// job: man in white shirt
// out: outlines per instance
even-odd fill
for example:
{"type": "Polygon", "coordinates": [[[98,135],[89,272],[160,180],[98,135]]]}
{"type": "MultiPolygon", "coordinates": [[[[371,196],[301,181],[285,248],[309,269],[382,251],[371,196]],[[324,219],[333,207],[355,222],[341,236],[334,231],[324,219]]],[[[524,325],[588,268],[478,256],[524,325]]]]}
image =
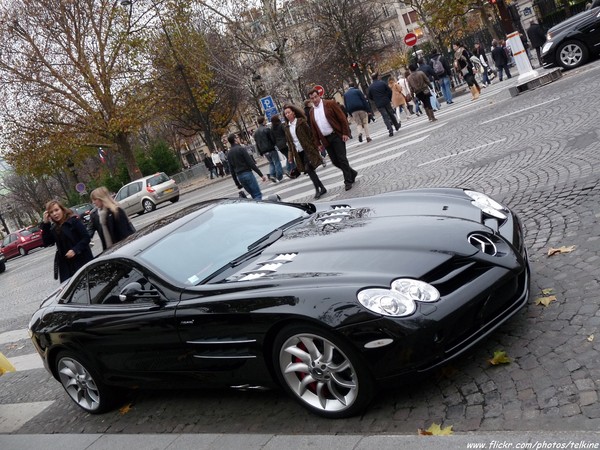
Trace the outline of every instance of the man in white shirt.
{"type": "Polygon", "coordinates": [[[313,132],[313,136],[315,143],[319,148],[324,147],[333,164],[342,171],[344,178],[345,191],[350,190],[357,177],[358,173],[351,168],[347,158],[346,143],[350,135],[350,128],[346,117],[339,105],[333,100],[322,100],[317,91],[314,89],[309,91],[308,95],[314,106],[310,111],[310,124],[313,132]]]}

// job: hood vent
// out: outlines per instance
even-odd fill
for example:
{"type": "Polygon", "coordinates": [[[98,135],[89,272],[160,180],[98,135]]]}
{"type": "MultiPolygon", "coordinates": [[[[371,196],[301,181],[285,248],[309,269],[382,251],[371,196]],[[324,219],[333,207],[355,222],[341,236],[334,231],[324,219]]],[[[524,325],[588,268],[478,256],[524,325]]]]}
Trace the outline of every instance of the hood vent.
{"type": "Polygon", "coordinates": [[[333,205],[331,210],[327,211],[320,212],[316,218],[315,217],[315,221],[324,224],[338,223],[352,216],[355,210],[348,205],[333,205]]]}
{"type": "Polygon", "coordinates": [[[270,260],[258,262],[257,267],[253,270],[249,272],[244,272],[241,278],[238,279],[238,281],[248,281],[264,277],[265,276],[274,274],[282,265],[291,262],[297,255],[297,253],[288,253],[286,254],[279,254],[270,260]]]}

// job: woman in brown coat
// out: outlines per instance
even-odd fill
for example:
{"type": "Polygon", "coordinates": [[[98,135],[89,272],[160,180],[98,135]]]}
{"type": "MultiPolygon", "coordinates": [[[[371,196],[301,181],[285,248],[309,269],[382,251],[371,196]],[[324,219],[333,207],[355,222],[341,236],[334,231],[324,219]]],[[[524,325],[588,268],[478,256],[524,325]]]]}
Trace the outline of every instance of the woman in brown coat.
{"type": "Polygon", "coordinates": [[[311,129],[302,110],[292,105],[284,105],[284,111],[285,121],[286,123],[284,128],[288,145],[288,158],[290,162],[295,162],[298,170],[308,174],[316,189],[315,199],[318,199],[327,192],[325,187],[314,170],[322,164],[321,154],[315,145],[311,129]]]}
{"type": "Polygon", "coordinates": [[[398,82],[394,77],[390,77],[388,81],[388,85],[392,91],[392,98],[391,102],[397,117],[400,121],[400,114],[398,108],[402,107],[406,115],[406,119],[410,119],[406,98],[401,86],[398,82]]]}

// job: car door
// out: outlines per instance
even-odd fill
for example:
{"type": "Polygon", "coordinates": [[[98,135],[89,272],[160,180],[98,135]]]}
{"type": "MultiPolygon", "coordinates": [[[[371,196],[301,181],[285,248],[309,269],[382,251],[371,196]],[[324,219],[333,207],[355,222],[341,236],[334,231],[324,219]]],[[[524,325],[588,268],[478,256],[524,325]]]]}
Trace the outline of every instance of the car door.
{"type": "Polygon", "coordinates": [[[188,364],[183,354],[185,350],[181,343],[175,321],[175,311],[179,294],[166,289],[141,269],[133,266],[130,262],[109,260],[94,264],[78,277],[76,282],[66,295],[66,303],[57,307],[54,314],[63,316],[56,319],[66,324],[72,344],[87,356],[89,360],[94,361],[107,378],[153,373],[157,375],[189,369],[188,364]],[[140,296],[134,300],[122,301],[119,296],[124,287],[135,282],[149,290],[158,291],[160,299],[140,296]]]}
{"type": "Polygon", "coordinates": [[[268,385],[271,379],[263,353],[263,338],[272,323],[273,317],[265,311],[289,300],[280,297],[268,298],[261,296],[253,299],[252,294],[232,286],[220,285],[218,287],[207,285],[184,291],[176,315],[182,341],[187,348],[193,370],[197,372],[196,376],[204,378],[208,381],[228,385],[247,383],[258,385],[268,385]],[[257,314],[258,309],[264,312],[257,314]]]}
{"type": "Polygon", "coordinates": [[[592,52],[596,54],[600,53],[600,11],[592,17],[583,25],[582,25],[580,30],[583,38],[587,43],[592,52]]]}
{"type": "Polygon", "coordinates": [[[11,233],[3,240],[2,247],[2,251],[7,259],[17,255],[18,251],[17,246],[17,241],[18,237],[15,233],[11,233]]]}

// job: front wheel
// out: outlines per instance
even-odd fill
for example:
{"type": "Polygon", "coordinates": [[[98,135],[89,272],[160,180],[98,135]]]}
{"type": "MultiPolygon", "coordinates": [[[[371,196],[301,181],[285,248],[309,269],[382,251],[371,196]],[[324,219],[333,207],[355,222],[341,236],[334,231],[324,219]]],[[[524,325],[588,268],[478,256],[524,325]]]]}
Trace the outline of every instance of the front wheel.
{"type": "Polygon", "coordinates": [[[147,199],[145,199],[144,201],[143,199],[142,205],[144,213],[147,213],[155,210],[156,209],[156,205],[151,200],[147,199]]]}
{"type": "Polygon", "coordinates": [[[588,60],[588,51],[585,45],[577,41],[567,41],[560,45],[557,51],[557,59],[559,64],[566,69],[572,69],[580,66],[588,60]]]}
{"type": "Polygon", "coordinates": [[[99,414],[108,411],[115,405],[116,391],[107,387],[100,381],[99,377],[89,364],[85,363],[80,357],[70,352],[61,352],[56,359],[56,372],[63,387],[72,400],[80,407],[91,414],[99,414]]]}
{"type": "Polygon", "coordinates": [[[333,333],[307,324],[287,327],[277,337],[274,345],[273,362],[277,376],[286,391],[303,406],[312,412],[327,418],[339,418],[352,416],[364,410],[372,400],[376,390],[375,381],[359,354],[349,345],[333,333]]]}
{"type": "Polygon", "coordinates": [[[27,255],[28,252],[27,251],[24,247],[19,247],[19,249],[18,250],[20,255],[23,256],[27,255]]]}

